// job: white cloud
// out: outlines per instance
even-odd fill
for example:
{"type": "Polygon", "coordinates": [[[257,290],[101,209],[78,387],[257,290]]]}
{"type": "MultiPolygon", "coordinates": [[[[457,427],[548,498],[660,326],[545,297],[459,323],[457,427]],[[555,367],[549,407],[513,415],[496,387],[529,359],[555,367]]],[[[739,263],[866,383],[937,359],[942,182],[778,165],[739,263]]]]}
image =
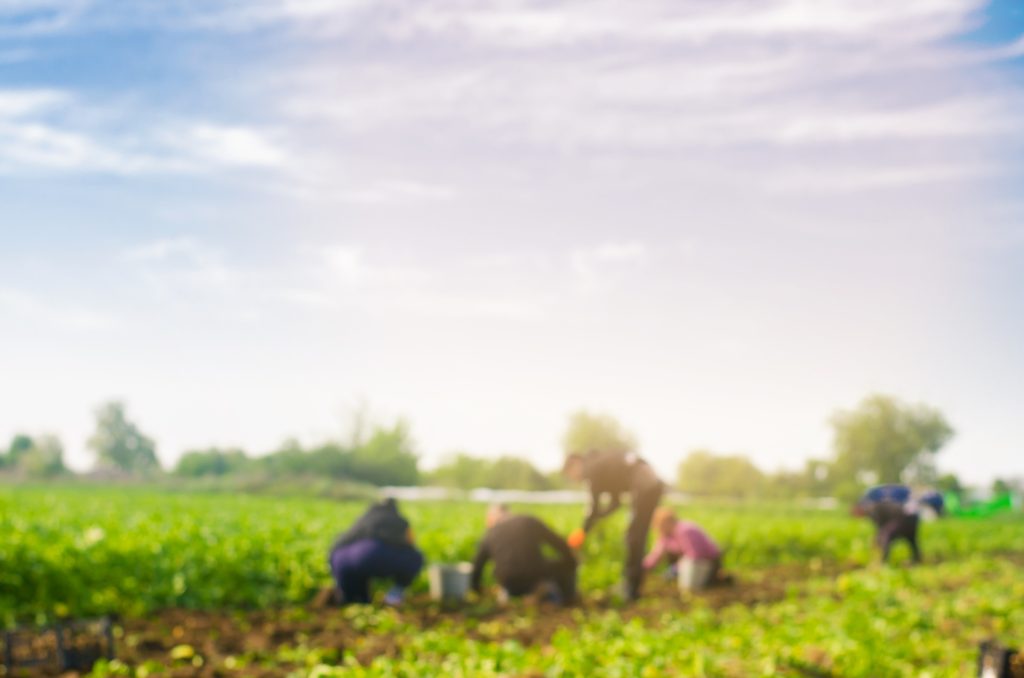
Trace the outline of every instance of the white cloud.
{"type": "Polygon", "coordinates": [[[607,288],[620,276],[624,266],[635,266],[648,260],[648,250],[644,244],[637,242],[612,242],[599,245],[593,248],[573,251],[570,256],[570,264],[581,288],[587,291],[594,291],[607,288]]]}
{"type": "Polygon", "coordinates": [[[413,285],[419,285],[429,281],[430,275],[426,270],[417,267],[378,263],[369,260],[362,248],[345,245],[333,245],[318,249],[320,256],[326,268],[328,279],[339,282],[346,286],[379,287],[391,287],[413,285]]]}
{"type": "Polygon", "coordinates": [[[456,189],[450,186],[407,180],[390,180],[370,183],[361,188],[353,188],[343,189],[334,193],[334,197],[339,201],[360,204],[393,204],[397,202],[416,201],[445,201],[453,199],[457,194],[456,189]]]}
{"type": "Polygon", "coordinates": [[[56,329],[74,331],[95,331],[108,329],[116,325],[114,317],[106,313],[83,306],[45,300],[34,294],[13,288],[0,287],[0,309],[24,319],[39,322],[56,329]]]}
{"type": "Polygon", "coordinates": [[[399,14],[392,29],[395,35],[404,36],[438,33],[450,36],[468,36],[484,43],[533,48],[624,40],[639,42],[704,42],[732,37],[826,36],[830,39],[884,35],[905,42],[930,40],[969,25],[971,13],[982,4],[977,0],[945,0],[893,3],[882,0],[866,0],[854,3],[843,0],[782,0],[750,2],[683,3],[643,0],[628,3],[573,0],[541,5],[525,0],[484,5],[456,2],[420,2],[410,11],[399,14]]]}
{"type": "Polygon", "coordinates": [[[280,170],[288,163],[288,153],[263,130],[242,125],[225,125],[204,121],[185,121],[158,117],[145,124],[136,122],[147,117],[134,110],[94,104],[65,90],[31,88],[27,89],[0,89],[0,168],[7,171],[105,173],[124,175],[153,174],[191,174],[243,169],[280,170]],[[93,120],[106,120],[101,126],[93,120]]]}
{"type": "Polygon", "coordinates": [[[164,238],[130,247],[121,252],[120,259],[136,266],[146,281],[161,293],[168,293],[184,289],[204,291],[228,291],[236,287],[242,277],[240,272],[225,264],[220,253],[193,237],[184,236],[171,238],[164,238]]]}
{"type": "Polygon", "coordinates": [[[91,0],[3,0],[0,4],[0,37],[13,35],[21,37],[54,33],[63,31],[73,27],[91,5],[91,0]]]}
{"type": "Polygon", "coordinates": [[[69,98],[67,93],[58,90],[48,89],[32,88],[30,89],[14,89],[0,90],[0,120],[21,118],[39,113],[66,103],[69,98]]]}
{"type": "Polygon", "coordinates": [[[834,167],[828,173],[817,172],[812,169],[791,169],[776,176],[766,178],[764,188],[770,192],[801,194],[809,192],[858,193],[881,189],[896,189],[914,186],[961,183],[997,173],[999,168],[991,165],[966,164],[954,165],[924,165],[917,163],[910,162],[892,166],[868,166],[844,168],[834,167]]]}
{"type": "Polygon", "coordinates": [[[188,142],[180,148],[184,154],[209,163],[241,167],[269,168],[282,166],[287,160],[287,153],[257,130],[239,126],[226,126],[207,124],[199,124],[190,129],[187,136],[188,142]]]}

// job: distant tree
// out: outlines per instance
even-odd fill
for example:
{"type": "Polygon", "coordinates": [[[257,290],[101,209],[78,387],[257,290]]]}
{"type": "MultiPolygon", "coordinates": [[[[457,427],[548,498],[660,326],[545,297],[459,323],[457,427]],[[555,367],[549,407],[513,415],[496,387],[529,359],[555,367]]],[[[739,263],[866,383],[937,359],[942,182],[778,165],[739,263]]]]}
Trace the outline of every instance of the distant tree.
{"type": "Polygon", "coordinates": [[[955,474],[947,473],[937,478],[934,485],[937,490],[945,494],[948,493],[959,495],[963,493],[964,488],[960,480],[955,474]]]}
{"type": "Polygon", "coordinates": [[[497,489],[516,489],[536,491],[550,489],[546,476],[525,459],[513,456],[502,456],[493,463],[490,472],[491,477],[488,486],[497,489]]]}
{"type": "Polygon", "coordinates": [[[484,486],[488,475],[489,467],[487,460],[462,453],[458,453],[448,457],[435,469],[427,475],[428,482],[436,485],[467,490],[484,486]]]}
{"type": "Polygon", "coordinates": [[[251,461],[244,451],[235,448],[227,449],[210,448],[205,450],[197,450],[186,452],[178,461],[174,470],[175,475],[193,478],[208,476],[221,476],[240,472],[250,465],[251,461]]]}
{"type": "Polygon", "coordinates": [[[137,426],[126,418],[124,405],[119,402],[110,402],[100,407],[96,413],[97,422],[96,431],[87,444],[97,454],[97,463],[130,472],[145,472],[159,468],[154,442],[140,431],[137,426]]]}
{"type": "Polygon", "coordinates": [[[43,435],[31,440],[31,447],[18,457],[18,468],[26,475],[33,478],[48,478],[68,472],[64,462],[64,448],[57,437],[50,435],[43,435]]]}
{"type": "Polygon", "coordinates": [[[617,452],[628,452],[635,451],[637,444],[635,436],[627,430],[612,416],[603,414],[593,414],[583,410],[572,415],[566,432],[563,438],[563,448],[566,454],[581,453],[592,451],[617,452]]]}
{"type": "Polygon", "coordinates": [[[933,457],[953,435],[954,431],[940,411],[925,405],[908,405],[890,396],[874,395],[865,399],[854,410],[837,412],[831,419],[834,435],[834,459],[832,470],[838,483],[847,484],[894,483],[904,481],[934,481],[933,457]]]}
{"type": "Polygon", "coordinates": [[[761,488],[761,494],[766,497],[777,498],[792,498],[809,495],[805,474],[801,471],[778,471],[773,473],[765,475],[761,488]]]}
{"type": "Polygon", "coordinates": [[[750,460],[741,455],[717,455],[705,450],[697,450],[689,454],[680,465],[678,471],[678,487],[689,494],[712,496],[724,496],[740,498],[756,496],[764,490],[765,476],[750,460]]]}
{"type": "Polygon", "coordinates": [[[12,439],[7,451],[6,455],[0,455],[0,468],[5,467],[16,468],[22,456],[32,449],[34,442],[30,436],[23,434],[17,434],[12,439]]]}
{"type": "Polygon", "coordinates": [[[993,494],[998,497],[1006,495],[1011,493],[1013,489],[1010,483],[1005,480],[997,477],[993,482],[991,490],[993,494]]]}
{"type": "Polygon", "coordinates": [[[427,475],[427,482],[441,486],[457,488],[466,490],[478,488],[531,490],[548,490],[553,486],[548,477],[537,469],[527,460],[513,456],[503,456],[497,459],[480,458],[461,453],[447,458],[441,465],[427,475]]]}
{"type": "Polygon", "coordinates": [[[364,443],[351,453],[351,474],[354,479],[376,485],[386,485],[407,486],[416,484],[419,476],[418,465],[418,458],[413,449],[407,423],[400,420],[389,428],[377,427],[364,443]]]}

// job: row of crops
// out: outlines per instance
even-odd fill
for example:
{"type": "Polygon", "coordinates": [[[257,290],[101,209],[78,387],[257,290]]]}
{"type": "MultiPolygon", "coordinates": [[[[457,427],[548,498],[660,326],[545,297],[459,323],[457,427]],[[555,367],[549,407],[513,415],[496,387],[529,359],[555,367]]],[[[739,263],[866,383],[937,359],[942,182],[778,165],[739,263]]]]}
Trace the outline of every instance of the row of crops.
{"type": "MultiPolygon", "coordinates": [[[[946,520],[922,526],[926,565],[913,568],[872,565],[871,525],[844,514],[776,505],[679,507],[683,515],[704,525],[727,549],[727,561],[746,589],[733,598],[702,597],[688,603],[673,600],[669,583],[651,581],[652,595],[625,609],[596,601],[619,578],[624,515],[615,516],[585,543],[580,584],[591,605],[554,616],[529,606],[476,616],[470,611],[444,613],[425,625],[422,610],[352,608],[313,613],[304,606],[329,579],[324,554],[331,541],[364,507],[313,499],[167,493],[143,488],[115,489],[76,487],[0,488],[0,614],[4,625],[117,611],[127,620],[120,642],[127,648],[164,641],[166,645],[95,667],[95,676],[192,675],[198,665],[225,674],[315,676],[423,676],[598,675],[609,676],[953,676],[972,675],[978,641],[991,637],[1019,643],[1024,637],[1024,520],[1018,514],[985,520],[946,520]],[[227,609],[240,644],[230,656],[201,649],[202,632],[184,646],[156,612],[168,608],[185,608],[184,627],[227,609]],[[302,620],[283,641],[260,645],[255,611],[281,607],[284,617],[302,620]],[[758,591],[780,572],[800,572],[764,596],[758,591]],[[345,636],[343,645],[327,640],[335,631],[345,636]]],[[[464,503],[412,503],[404,505],[424,552],[434,562],[469,559],[483,528],[483,505],[464,503]]],[[[565,533],[580,523],[583,506],[526,507],[565,533]]]]}
{"type": "MultiPolygon", "coordinates": [[[[71,488],[0,488],[0,618],[7,625],[27,618],[116,612],[134,616],[162,608],[258,608],[306,601],[329,580],[325,557],[330,540],[357,516],[364,506],[311,499],[164,493],[142,489],[71,488]]],[[[681,508],[683,515],[700,523],[726,547],[730,566],[755,567],[791,562],[867,563],[870,559],[871,526],[840,513],[766,506],[745,507],[697,506],[681,508]]],[[[429,560],[440,562],[469,559],[483,530],[483,507],[475,504],[411,503],[403,507],[429,560]]],[[[925,555],[949,559],[1004,552],[1021,547],[1022,522],[1009,518],[1001,521],[944,521],[924,526],[925,555]]],[[[586,545],[580,577],[583,590],[606,587],[618,580],[624,514],[610,520],[586,545]]],[[[578,506],[523,507],[540,515],[564,533],[579,524],[583,508],[578,506]]]]}

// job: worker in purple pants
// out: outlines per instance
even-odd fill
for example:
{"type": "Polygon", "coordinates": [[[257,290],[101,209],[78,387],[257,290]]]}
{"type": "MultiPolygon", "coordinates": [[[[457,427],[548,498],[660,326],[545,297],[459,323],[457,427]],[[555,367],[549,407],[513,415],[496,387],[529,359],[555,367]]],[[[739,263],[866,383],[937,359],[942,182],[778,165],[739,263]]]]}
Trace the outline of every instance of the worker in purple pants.
{"type": "Polygon", "coordinates": [[[399,513],[395,500],[389,498],[370,507],[351,528],[337,539],[331,549],[329,557],[330,568],[343,603],[370,603],[370,582],[374,579],[391,580],[394,585],[385,598],[386,604],[397,605],[402,602],[404,589],[411,585],[422,569],[424,562],[423,554],[414,546],[409,522],[399,513]]]}

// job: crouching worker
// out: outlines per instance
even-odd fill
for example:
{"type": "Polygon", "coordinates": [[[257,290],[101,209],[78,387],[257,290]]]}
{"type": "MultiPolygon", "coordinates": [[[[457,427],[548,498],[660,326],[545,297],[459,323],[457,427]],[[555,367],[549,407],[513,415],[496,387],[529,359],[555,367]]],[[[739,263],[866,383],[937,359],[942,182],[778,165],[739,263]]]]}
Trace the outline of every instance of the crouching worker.
{"type": "Polygon", "coordinates": [[[372,579],[391,580],[394,585],[385,596],[385,603],[396,606],[402,602],[404,589],[414,581],[424,565],[423,555],[414,547],[409,523],[400,513],[394,498],[388,498],[371,506],[348,531],[339,536],[332,546],[329,557],[331,571],[343,603],[370,603],[370,583],[372,579]]]}
{"type": "Polygon", "coordinates": [[[876,544],[881,549],[883,562],[887,562],[892,546],[896,541],[905,540],[911,548],[913,562],[921,563],[921,555],[918,543],[918,531],[920,519],[916,502],[911,502],[910,489],[902,485],[882,485],[870,489],[854,507],[854,514],[868,517],[876,527],[876,544]]]}
{"type": "Polygon", "coordinates": [[[707,582],[711,584],[724,580],[721,575],[722,550],[710,536],[695,523],[678,519],[672,509],[667,507],[660,507],[655,512],[652,520],[656,541],[652,549],[643,560],[645,570],[651,570],[664,560],[669,564],[671,576],[676,576],[678,561],[683,558],[710,563],[710,570],[707,582]]]}
{"type": "Polygon", "coordinates": [[[576,560],[565,540],[533,516],[511,514],[505,505],[494,505],[488,510],[487,519],[488,530],[481,541],[473,563],[472,584],[474,591],[480,593],[483,570],[488,561],[494,560],[494,577],[508,596],[515,597],[537,593],[547,599],[560,604],[573,604],[576,599],[576,560]],[[542,550],[546,544],[554,554],[555,558],[547,558],[542,550]]]}

